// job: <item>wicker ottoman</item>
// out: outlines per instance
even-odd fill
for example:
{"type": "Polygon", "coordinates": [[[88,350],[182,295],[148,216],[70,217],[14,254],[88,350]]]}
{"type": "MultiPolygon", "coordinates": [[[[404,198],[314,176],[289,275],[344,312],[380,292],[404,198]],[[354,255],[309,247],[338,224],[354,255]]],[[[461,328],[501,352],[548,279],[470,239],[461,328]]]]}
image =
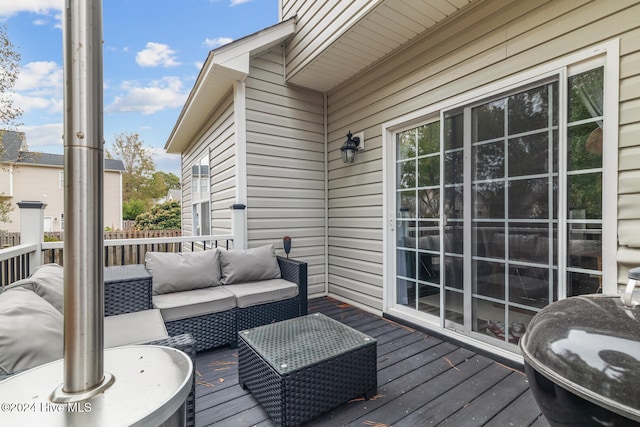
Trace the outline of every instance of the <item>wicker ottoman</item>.
{"type": "Polygon", "coordinates": [[[376,394],[377,386],[376,361],[377,357],[376,340],[322,314],[312,314],[239,332],[239,383],[244,388],[248,388],[272,419],[276,425],[289,426],[298,425],[348,400],[363,395],[368,399],[376,394]]]}

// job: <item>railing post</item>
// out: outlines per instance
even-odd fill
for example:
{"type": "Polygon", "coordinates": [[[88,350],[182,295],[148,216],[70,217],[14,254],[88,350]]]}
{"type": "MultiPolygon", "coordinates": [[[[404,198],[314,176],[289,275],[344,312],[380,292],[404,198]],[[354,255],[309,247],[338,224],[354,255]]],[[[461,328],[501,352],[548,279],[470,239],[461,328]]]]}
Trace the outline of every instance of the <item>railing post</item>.
{"type": "Polygon", "coordinates": [[[21,218],[20,220],[21,234],[21,244],[36,244],[36,250],[29,255],[29,274],[32,274],[34,268],[42,264],[42,244],[44,237],[44,210],[47,204],[37,201],[23,201],[16,203],[20,209],[21,218]]]}
{"type": "Polygon", "coordinates": [[[232,212],[232,233],[234,237],[233,245],[233,249],[242,250],[247,248],[247,232],[246,209],[246,205],[242,204],[235,204],[231,206],[232,212]]]}

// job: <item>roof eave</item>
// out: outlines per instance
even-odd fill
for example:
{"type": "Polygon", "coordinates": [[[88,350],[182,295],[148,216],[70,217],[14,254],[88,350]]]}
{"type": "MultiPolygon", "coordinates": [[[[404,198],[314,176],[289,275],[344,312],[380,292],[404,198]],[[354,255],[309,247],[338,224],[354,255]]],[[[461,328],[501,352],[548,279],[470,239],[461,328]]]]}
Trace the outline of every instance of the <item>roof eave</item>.
{"type": "Polygon", "coordinates": [[[249,65],[251,57],[258,55],[282,43],[295,32],[295,17],[211,51],[208,56],[177,120],[164,148],[167,153],[178,154],[182,153],[195,137],[205,123],[211,112],[231,89],[234,83],[245,79],[249,73],[249,65]]]}

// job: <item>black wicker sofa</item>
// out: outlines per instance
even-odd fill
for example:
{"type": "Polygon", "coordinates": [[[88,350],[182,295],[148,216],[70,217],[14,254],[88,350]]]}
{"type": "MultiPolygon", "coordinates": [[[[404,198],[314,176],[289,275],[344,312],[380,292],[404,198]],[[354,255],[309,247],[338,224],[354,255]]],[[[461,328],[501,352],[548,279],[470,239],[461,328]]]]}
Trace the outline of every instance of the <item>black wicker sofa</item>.
{"type": "MultiPolygon", "coordinates": [[[[0,353],[0,382],[22,371],[62,358],[63,354],[63,268],[56,264],[46,264],[36,268],[30,277],[13,283],[0,292],[0,342],[2,346],[0,353]]],[[[191,390],[186,402],[187,427],[195,424],[195,373],[196,341],[189,333],[179,334],[168,334],[164,327],[159,311],[148,304],[140,304],[139,298],[132,298],[128,291],[140,287],[138,282],[131,279],[138,274],[139,270],[131,266],[109,267],[105,269],[105,322],[104,326],[105,348],[123,345],[139,344],[171,347],[183,351],[191,358],[194,371],[191,382],[191,390]],[[131,325],[141,325],[138,331],[131,325]]]]}
{"type": "Polygon", "coordinates": [[[161,310],[168,333],[173,336],[187,333],[195,338],[197,351],[228,345],[235,348],[238,342],[238,331],[307,314],[307,263],[276,256],[272,245],[243,251],[219,251],[209,250],[198,253],[167,254],[163,253],[147,253],[144,266],[150,280],[143,281],[138,286],[146,287],[142,303],[161,310]],[[200,273],[182,274],[199,268],[204,270],[200,273]],[[187,284],[187,289],[182,285],[176,285],[177,280],[187,284]],[[192,284],[199,280],[200,284],[191,288],[192,284]],[[193,256],[201,258],[197,261],[192,261],[193,256]],[[217,278],[219,264],[221,271],[217,278]]]}

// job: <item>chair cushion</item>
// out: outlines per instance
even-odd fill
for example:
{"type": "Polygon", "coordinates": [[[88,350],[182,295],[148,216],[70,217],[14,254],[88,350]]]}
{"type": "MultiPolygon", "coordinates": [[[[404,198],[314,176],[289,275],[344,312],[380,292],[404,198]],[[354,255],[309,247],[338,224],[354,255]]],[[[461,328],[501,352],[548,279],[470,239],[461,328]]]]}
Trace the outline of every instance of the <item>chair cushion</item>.
{"type": "Polygon", "coordinates": [[[220,250],[220,261],[222,278],[221,280],[222,284],[227,285],[246,282],[280,278],[281,274],[273,244],[245,250],[220,250]]]}
{"type": "Polygon", "coordinates": [[[37,267],[29,278],[23,279],[15,282],[6,287],[7,290],[12,288],[19,287],[31,290],[44,299],[57,309],[61,313],[63,313],[63,306],[64,298],[63,294],[64,288],[63,271],[63,267],[57,264],[47,264],[37,267]]]}
{"type": "Polygon", "coordinates": [[[202,251],[177,253],[147,252],[145,256],[145,266],[152,276],[152,286],[154,295],[184,291],[220,285],[220,252],[216,249],[202,251]]]}
{"type": "Polygon", "coordinates": [[[235,296],[223,287],[210,287],[188,291],[157,295],[153,296],[153,301],[154,307],[160,309],[163,318],[165,322],[183,319],[208,314],[220,312],[232,309],[236,307],[235,296]]]}
{"type": "Polygon", "coordinates": [[[264,280],[226,286],[224,288],[230,291],[235,296],[237,308],[244,308],[256,305],[289,299],[298,295],[298,287],[295,283],[279,278],[278,279],[264,280]]]}
{"type": "Polygon", "coordinates": [[[142,344],[157,340],[164,339],[169,337],[162,316],[159,309],[151,309],[105,317],[104,322],[104,347],[107,348],[125,345],[129,345],[142,344]]]}
{"type": "Polygon", "coordinates": [[[0,372],[7,373],[31,368],[63,358],[63,315],[49,303],[32,291],[21,287],[15,287],[0,293],[0,372]]]}

